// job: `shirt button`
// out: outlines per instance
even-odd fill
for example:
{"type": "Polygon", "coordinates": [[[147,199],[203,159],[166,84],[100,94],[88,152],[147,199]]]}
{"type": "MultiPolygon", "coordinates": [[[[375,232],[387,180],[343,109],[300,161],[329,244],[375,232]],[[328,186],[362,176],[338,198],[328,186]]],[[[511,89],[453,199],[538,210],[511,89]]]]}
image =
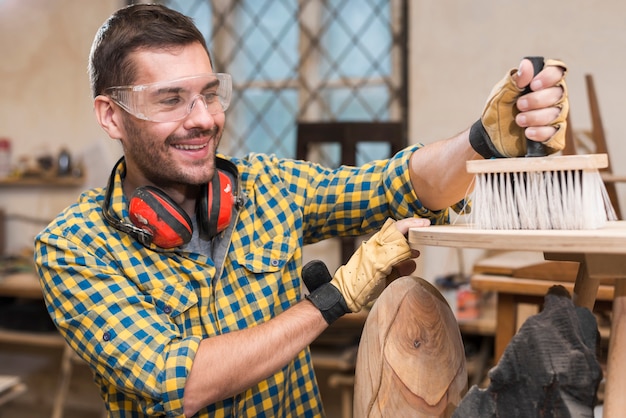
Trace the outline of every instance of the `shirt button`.
{"type": "Polygon", "coordinates": [[[173,311],[172,310],[171,306],[167,305],[163,308],[164,313],[169,314],[173,311]]]}
{"type": "Polygon", "coordinates": [[[105,341],[109,341],[111,337],[110,332],[105,332],[103,335],[103,340],[105,341]]]}
{"type": "Polygon", "coordinates": [[[275,267],[279,265],[279,260],[273,259],[273,261],[272,259],[270,263],[271,265],[271,266],[275,267]]]}

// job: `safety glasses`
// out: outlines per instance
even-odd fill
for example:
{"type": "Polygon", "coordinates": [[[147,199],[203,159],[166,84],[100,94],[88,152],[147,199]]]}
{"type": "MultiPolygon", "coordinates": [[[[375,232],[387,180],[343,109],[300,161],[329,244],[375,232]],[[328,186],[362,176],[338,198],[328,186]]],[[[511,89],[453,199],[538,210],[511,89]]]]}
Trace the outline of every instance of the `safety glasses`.
{"type": "Polygon", "coordinates": [[[172,122],[182,120],[190,114],[198,100],[202,102],[206,110],[211,114],[223,113],[229,106],[232,93],[232,80],[230,74],[220,73],[208,73],[161,82],[140,85],[111,87],[105,90],[105,94],[128,113],[140,119],[156,122],[172,122]]]}

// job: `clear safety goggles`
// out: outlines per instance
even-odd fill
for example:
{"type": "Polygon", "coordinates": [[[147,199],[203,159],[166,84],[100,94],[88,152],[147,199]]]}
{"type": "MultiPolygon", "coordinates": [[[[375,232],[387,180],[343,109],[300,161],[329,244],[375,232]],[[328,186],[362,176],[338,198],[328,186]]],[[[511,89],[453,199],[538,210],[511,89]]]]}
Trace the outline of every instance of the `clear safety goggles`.
{"type": "Polygon", "coordinates": [[[208,73],[161,82],[140,85],[111,87],[105,90],[106,95],[127,112],[140,119],[156,122],[172,122],[182,120],[190,114],[198,100],[202,102],[207,111],[211,114],[223,113],[229,106],[232,93],[232,82],[230,74],[220,73],[208,73]]]}

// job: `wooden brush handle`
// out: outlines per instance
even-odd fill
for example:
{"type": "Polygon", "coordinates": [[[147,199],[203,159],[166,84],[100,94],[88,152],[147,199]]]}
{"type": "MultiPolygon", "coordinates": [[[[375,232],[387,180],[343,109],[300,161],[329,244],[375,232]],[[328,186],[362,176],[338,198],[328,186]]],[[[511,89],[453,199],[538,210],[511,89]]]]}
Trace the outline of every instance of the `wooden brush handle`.
{"type": "MultiPolygon", "coordinates": [[[[541,157],[549,155],[546,148],[542,143],[531,140],[527,138],[527,148],[526,157],[541,157]]],[[[543,57],[537,56],[524,57],[532,62],[534,72],[534,78],[543,68],[544,61],[543,57]]],[[[521,95],[524,95],[532,91],[529,84],[523,91],[521,95]]]]}
{"type": "Polygon", "coordinates": [[[545,158],[536,158],[528,159],[523,157],[517,158],[502,158],[479,160],[470,160],[466,162],[466,168],[469,173],[499,173],[522,172],[540,172],[577,170],[597,170],[608,167],[608,158],[607,154],[581,154],[579,155],[551,155],[545,158]]]}

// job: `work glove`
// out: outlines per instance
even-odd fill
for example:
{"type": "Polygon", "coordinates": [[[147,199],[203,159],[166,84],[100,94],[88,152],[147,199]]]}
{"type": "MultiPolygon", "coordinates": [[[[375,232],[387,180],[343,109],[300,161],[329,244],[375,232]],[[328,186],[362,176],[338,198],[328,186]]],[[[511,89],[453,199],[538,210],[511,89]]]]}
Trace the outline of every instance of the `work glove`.
{"type": "MultiPolygon", "coordinates": [[[[513,69],[494,87],[486,104],[481,117],[470,129],[470,143],[474,149],[485,158],[495,158],[548,155],[562,150],[565,145],[566,120],[569,109],[568,92],[564,75],[557,85],[563,89],[563,94],[561,98],[556,104],[561,110],[557,118],[550,124],[558,130],[551,138],[542,143],[526,140],[523,127],[518,126],[514,120],[519,111],[516,106],[517,98],[531,91],[529,87],[519,89],[512,77],[518,69],[513,69]]],[[[558,66],[567,71],[566,65],[561,61],[549,59],[545,60],[541,57],[527,57],[533,64],[535,71],[535,75],[545,66],[558,66]]]]}
{"type": "Polygon", "coordinates": [[[346,264],[339,268],[332,278],[323,262],[318,260],[312,261],[303,267],[302,277],[310,292],[306,297],[321,311],[324,318],[330,324],[343,315],[350,312],[358,312],[378,296],[384,288],[387,275],[391,272],[393,266],[411,257],[411,251],[405,236],[396,228],[394,220],[388,219],[381,229],[368,240],[363,242],[346,264]]]}

